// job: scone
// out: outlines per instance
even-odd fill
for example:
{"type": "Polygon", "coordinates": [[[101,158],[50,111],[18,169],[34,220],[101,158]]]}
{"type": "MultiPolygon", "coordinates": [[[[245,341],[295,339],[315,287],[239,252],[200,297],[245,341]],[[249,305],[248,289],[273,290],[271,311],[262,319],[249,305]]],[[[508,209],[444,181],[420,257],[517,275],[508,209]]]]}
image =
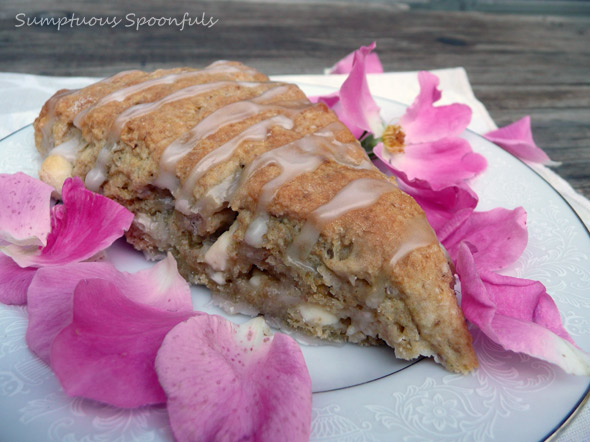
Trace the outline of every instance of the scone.
{"type": "Polygon", "coordinates": [[[187,280],[210,287],[216,301],[229,312],[260,313],[277,326],[292,328],[318,338],[364,344],[387,343],[401,359],[431,356],[451,371],[466,373],[477,366],[470,335],[452,289],[453,275],[443,251],[418,204],[375,168],[356,139],[324,104],[312,104],[296,85],[269,81],[266,76],[239,63],[221,61],[200,70],[186,68],[148,72],[126,71],[80,90],[60,91],[46,103],[34,124],[37,148],[47,157],[40,176],[60,183],[68,173],[82,177],[88,188],[112,198],[135,213],[135,220],[127,235],[128,241],[151,257],[171,250],[187,280]]]}

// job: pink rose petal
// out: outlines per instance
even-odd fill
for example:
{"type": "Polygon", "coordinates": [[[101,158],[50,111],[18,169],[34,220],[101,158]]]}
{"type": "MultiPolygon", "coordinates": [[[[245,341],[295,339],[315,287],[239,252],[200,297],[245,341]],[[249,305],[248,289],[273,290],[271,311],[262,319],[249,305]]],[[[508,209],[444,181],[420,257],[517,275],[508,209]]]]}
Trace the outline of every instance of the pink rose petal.
{"type": "MultiPolygon", "coordinates": [[[[354,60],[356,51],[354,51],[349,54],[340,60],[333,66],[329,69],[328,74],[346,74],[350,73],[353,67],[354,60]]],[[[366,73],[383,73],[384,71],[381,63],[377,53],[372,52],[367,55],[365,59],[365,69],[366,73]]]]}
{"type": "Polygon", "coordinates": [[[461,281],[462,309],[467,319],[478,326],[487,336],[507,350],[524,353],[560,366],[565,372],[580,375],[590,375],[590,356],[576,347],[568,333],[563,328],[557,307],[540,282],[505,276],[477,268],[472,252],[464,242],[459,246],[456,267],[461,281]]]}
{"type": "Polygon", "coordinates": [[[505,268],[515,262],[523,252],[527,245],[528,235],[526,224],[526,212],[522,207],[518,207],[513,210],[498,208],[484,212],[474,212],[460,225],[455,228],[453,232],[441,240],[452,259],[456,259],[461,241],[469,241],[477,267],[488,270],[499,270],[505,268]]]}
{"type": "Polygon", "coordinates": [[[12,257],[21,267],[56,265],[85,260],[109,246],[116,239],[123,235],[124,231],[128,229],[133,219],[133,214],[117,203],[109,199],[85,189],[81,180],[77,177],[65,181],[62,191],[64,204],[53,208],[52,215],[52,229],[47,239],[47,245],[43,249],[34,251],[16,246],[10,246],[5,249],[6,253],[12,257]]]}
{"type": "Polygon", "coordinates": [[[374,149],[375,155],[388,165],[397,177],[403,172],[406,181],[420,180],[427,181],[433,190],[439,190],[459,183],[475,176],[485,170],[487,163],[483,156],[473,152],[468,142],[461,138],[446,138],[426,143],[408,145],[403,153],[389,154],[380,142],[374,149]]]}
{"type": "Polygon", "coordinates": [[[375,41],[370,46],[362,47],[354,52],[354,58],[352,68],[349,75],[342,85],[338,93],[329,95],[325,97],[317,97],[318,101],[323,102],[335,111],[341,121],[350,129],[354,136],[358,138],[366,131],[373,133],[378,133],[381,129],[381,121],[379,113],[380,110],[371,95],[366,78],[366,60],[371,51],[375,48],[375,41]]]}
{"type": "Polygon", "coordinates": [[[270,337],[262,318],[257,318],[239,327],[220,317],[201,315],[176,326],[166,337],[156,359],[156,368],[161,383],[168,396],[168,408],[171,426],[175,437],[179,442],[200,440],[255,441],[308,441],[310,434],[311,406],[311,381],[301,352],[296,342],[286,335],[278,333],[270,337]]]}
{"type": "Polygon", "coordinates": [[[86,262],[54,267],[47,267],[39,269],[28,290],[28,307],[29,321],[26,336],[28,347],[43,360],[49,364],[50,347],[55,337],[61,330],[72,322],[73,292],[79,282],[84,279],[103,279],[111,282],[130,300],[162,310],[173,312],[192,312],[192,304],[189,285],[179,274],[173,256],[169,256],[150,268],[133,274],[119,271],[108,262],[86,262]]]}
{"type": "Polygon", "coordinates": [[[132,301],[123,295],[113,283],[98,279],[82,280],[75,289],[73,304],[73,322],[59,333],[53,341],[50,358],[51,366],[67,394],[101,401],[118,407],[129,408],[166,402],[166,397],[158,381],[154,366],[155,357],[165,335],[177,324],[196,314],[192,312],[167,312],[132,301]]]}
{"type": "Polygon", "coordinates": [[[36,268],[22,268],[16,264],[12,258],[0,253],[0,302],[10,305],[21,305],[26,304],[27,290],[35,274],[36,268]]]}
{"type": "Polygon", "coordinates": [[[487,133],[484,137],[522,160],[547,164],[558,164],[551,161],[547,154],[537,146],[533,139],[530,122],[530,115],[525,117],[507,126],[487,133]]]}
{"type": "Polygon", "coordinates": [[[412,196],[424,211],[428,221],[435,231],[439,240],[464,222],[464,221],[473,211],[478,202],[478,196],[464,183],[439,190],[434,190],[425,182],[417,180],[411,183],[400,180],[398,182],[400,189],[412,196]]]}
{"type": "MultiPolygon", "coordinates": [[[[410,180],[405,172],[394,167],[388,162],[388,158],[383,154],[383,143],[378,143],[373,151],[381,162],[379,166],[382,171],[385,166],[388,171],[398,178],[398,184],[400,189],[412,196],[424,211],[429,222],[437,234],[439,240],[451,232],[466,219],[476,206],[478,201],[477,196],[464,181],[460,180],[455,184],[436,189],[427,180],[416,179],[410,180]]],[[[432,164],[424,166],[432,169],[432,164]]]]}
{"type": "Polygon", "coordinates": [[[420,93],[401,119],[399,123],[405,132],[407,144],[414,144],[430,142],[444,138],[457,136],[465,130],[471,119],[471,109],[466,105],[457,103],[444,106],[433,106],[433,104],[441,98],[441,93],[437,88],[439,84],[439,80],[437,76],[426,71],[422,71],[417,74],[420,86],[420,93]]]}
{"type": "Polygon", "coordinates": [[[50,206],[52,187],[23,173],[19,172],[15,174],[0,174],[0,247],[12,244],[19,246],[39,246],[44,246],[51,228],[50,213],[50,206]]]}

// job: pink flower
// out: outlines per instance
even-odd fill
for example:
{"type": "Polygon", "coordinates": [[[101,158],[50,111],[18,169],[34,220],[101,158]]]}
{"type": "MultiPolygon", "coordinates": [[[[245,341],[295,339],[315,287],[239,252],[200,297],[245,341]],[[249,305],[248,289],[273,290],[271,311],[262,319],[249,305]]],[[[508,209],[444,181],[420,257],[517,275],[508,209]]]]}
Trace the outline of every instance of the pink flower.
{"type": "Polygon", "coordinates": [[[473,152],[468,142],[457,136],[466,129],[471,117],[471,111],[468,106],[461,104],[453,104],[445,106],[433,106],[441,97],[441,92],[437,89],[439,78],[428,72],[423,71],[418,74],[420,92],[414,102],[406,111],[397,124],[387,126],[382,137],[383,143],[379,143],[374,149],[375,155],[388,166],[395,175],[410,185],[417,180],[426,181],[433,190],[440,190],[446,187],[457,185],[485,170],[486,162],[484,157],[473,152]]]}
{"type": "MultiPolygon", "coordinates": [[[[351,72],[355,61],[355,56],[357,51],[354,51],[349,54],[340,60],[328,70],[327,74],[347,74],[351,72]]],[[[365,58],[365,73],[383,73],[383,68],[377,53],[371,51],[365,58]]],[[[375,43],[370,46],[374,47],[375,43]]]]}
{"type": "Polygon", "coordinates": [[[483,136],[490,141],[496,144],[515,156],[525,161],[554,165],[558,164],[551,161],[547,154],[540,149],[533,140],[530,122],[530,115],[525,117],[507,126],[487,133],[483,136]]]}
{"type": "Polygon", "coordinates": [[[76,178],[66,180],[62,189],[63,203],[50,209],[50,198],[51,188],[39,181],[21,174],[3,175],[0,181],[0,204],[4,207],[11,207],[10,211],[2,212],[8,215],[0,217],[2,237],[0,245],[0,250],[12,260],[12,264],[6,256],[0,260],[0,302],[23,305],[26,301],[26,289],[34,274],[33,269],[82,261],[90,258],[107,247],[128,229],[133,219],[133,214],[115,202],[85,189],[81,180],[76,178]],[[23,200],[17,209],[18,200],[23,200]]]}
{"type": "Polygon", "coordinates": [[[375,134],[381,132],[382,125],[379,113],[381,111],[371,95],[366,78],[366,67],[367,59],[376,45],[374,41],[372,44],[366,47],[362,47],[354,52],[352,66],[349,75],[342,85],[339,91],[326,96],[316,97],[309,97],[313,101],[317,101],[325,103],[328,107],[335,111],[339,118],[358,139],[365,132],[369,132],[375,134]]]}
{"type": "Polygon", "coordinates": [[[167,404],[171,426],[176,440],[180,442],[200,440],[255,441],[308,441],[310,434],[311,408],[311,380],[298,344],[286,335],[277,332],[273,337],[261,316],[237,327],[219,316],[200,315],[178,325],[166,336],[156,359],[156,369],[161,383],[168,397],[167,404]]]}
{"type": "Polygon", "coordinates": [[[476,264],[475,256],[466,243],[461,243],[457,250],[456,268],[461,280],[462,309],[467,319],[478,326],[488,337],[508,350],[524,353],[560,366],[565,372],[580,375],[590,375],[590,356],[579,349],[563,327],[557,307],[540,282],[500,275],[481,268],[476,264]]]}
{"type": "Polygon", "coordinates": [[[438,89],[439,79],[433,74],[423,71],[418,74],[420,93],[398,122],[387,126],[382,135],[382,142],[377,144],[373,150],[378,159],[397,177],[400,188],[415,198],[438,235],[444,230],[448,231],[455,225],[459,224],[472,213],[477,204],[477,196],[469,187],[466,181],[485,170],[487,164],[484,157],[473,152],[469,143],[457,135],[465,130],[471,118],[471,111],[469,107],[461,104],[453,104],[445,106],[433,106],[441,97],[441,93],[438,89]]]}

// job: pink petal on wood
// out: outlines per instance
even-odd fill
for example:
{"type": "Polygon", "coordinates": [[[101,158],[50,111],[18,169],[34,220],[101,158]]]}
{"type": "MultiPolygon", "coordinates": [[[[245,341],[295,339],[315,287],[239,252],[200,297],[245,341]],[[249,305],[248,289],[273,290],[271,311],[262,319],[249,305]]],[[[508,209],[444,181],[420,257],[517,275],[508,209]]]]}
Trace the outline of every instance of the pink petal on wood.
{"type": "Polygon", "coordinates": [[[176,325],[192,316],[193,312],[167,312],[132,301],[126,297],[110,282],[98,279],[82,280],[75,288],[73,306],[73,321],[57,335],[52,344],[50,358],[51,366],[67,394],[97,400],[117,407],[130,408],[166,402],[166,397],[158,381],[154,365],[156,354],[166,334],[176,325]]]}
{"type": "Polygon", "coordinates": [[[199,440],[258,441],[308,441],[310,433],[311,407],[311,381],[301,352],[296,342],[285,334],[277,333],[271,337],[263,319],[257,318],[238,327],[221,317],[201,315],[176,326],[166,337],[156,359],[156,368],[161,383],[168,397],[168,411],[173,432],[178,442],[199,440]]]}
{"type": "Polygon", "coordinates": [[[0,302],[10,305],[21,305],[26,304],[27,298],[27,290],[36,272],[37,268],[22,268],[16,264],[12,258],[5,255],[0,252],[0,302]]]}
{"type": "Polygon", "coordinates": [[[439,84],[439,80],[437,76],[426,71],[422,71],[417,74],[420,86],[420,92],[413,103],[402,117],[399,122],[406,136],[406,144],[412,144],[423,143],[438,140],[442,138],[458,136],[465,130],[471,119],[471,109],[466,105],[457,103],[443,106],[433,106],[441,97],[441,92],[437,88],[439,84]]]}
{"type": "Polygon", "coordinates": [[[81,180],[77,177],[65,181],[62,191],[64,205],[54,207],[52,214],[52,230],[47,239],[47,246],[34,252],[21,248],[10,247],[5,250],[21,267],[56,265],[82,261],[91,257],[111,244],[128,229],[133,219],[133,214],[117,203],[105,197],[86,190],[81,180]]]}
{"type": "Polygon", "coordinates": [[[525,117],[505,127],[489,132],[484,135],[485,138],[501,147],[518,158],[526,161],[542,163],[552,165],[558,164],[551,161],[547,154],[537,146],[533,139],[530,121],[530,115],[525,117]]]}
{"type": "Polygon", "coordinates": [[[578,348],[563,327],[557,307],[540,282],[505,276],[477,268],[472,252],[466,244],[462,243],[459,247],[456,266],[461,282],[462,309],[467,319],[476,325],[491,339],[507,350],[523,353],[558,365],[567,373],[579,375],[590,375],[590,356],[578,348]]]}
{"type": "Polygon", "coordinates": [[[51,228],[50,213],[50,206],[52,187],[23,173],[19,172],[14,174],[0,174],[0,247],[12,244],[19,246],[34,246],[33,250],[38,246],[44,246],[51,228]]]}
{"type": "MultiPolygon", "coordinates": [[[[353,67],[354,60],[356,51],[354,51],[349,54],[340,60],[333,66],[329,69],[328,74],[346,74],[350,73],[353,67]]],[[[372,52],[367,55],[365,59],[365,69],[366,73],[384,73],[383,67],[378,56],[376,52],[372,52]]]]}
{"type": "Polygon", "coordinates": [[[521,206],[511,210],[499,208],[483,212],[473,212],[461,225],[457,226],[454,231],[441,240],[452,259],[456,259],[461,241],[468,241],[478,268],[489,270],[499,270],[505,268],[515,262],[523,252],[528,242],[528,234],[526,224],[526,212],[521,206]]]}
{"type": "Polygon", "coordinates": [[[120,272],[108,262],[90,262],[76,263],[63,266],[47,267],[39,269],[30,286],[28,294],[28,306],[29,322],[26,335],[27,344],[31,350],[47,363],[49,362],[51,344],[58,333],[72,322],[73,295],[75,288],[82,279],[103,279],[110,282],[130,300],[162,310],[169,311],[192,312],[192,304],[189,285],[177,271],[175,259],[169,254],[166,259],[161,261],[151,268],[134,273],[120,272]]]}

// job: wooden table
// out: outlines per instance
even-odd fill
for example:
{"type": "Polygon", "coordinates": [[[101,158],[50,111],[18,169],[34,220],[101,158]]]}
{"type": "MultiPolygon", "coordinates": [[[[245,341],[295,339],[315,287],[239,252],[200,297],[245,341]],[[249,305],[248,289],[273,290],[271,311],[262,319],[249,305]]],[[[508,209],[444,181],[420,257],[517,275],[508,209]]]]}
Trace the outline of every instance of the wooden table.
{"type": "Polygon", "coordinates": [[[58,1],[4,0],[0,18],[0,70],[52,75],[86,75],[103,76],[125,69],[167,67],[182,65],[201,66],[218,59],[241,60],[269,74],[321,73],[322,69],[360,45],[376,40],[380,57],[386,70],[414,70],[461,66],[466,68],[475,92],[499,125],[507,124],[527,114],[531,115],[534,135],[537,142],[554,160],[563,162],[557,171],[578,191],[590,198],[590,17],[499,15],[471,12],[410,11],[394,5],[342,3],[290,4],[176,1],[158,5],[132,0],[120,3],[79,0],[58,1]],[[118,17],[124,21],[116,27],[84,26],[58,29],[45,26],[15,26],[21,23],[15,17],[22,12],[21,18],[71,16],[72,11],[79,17],[118,17]],[[125,28],[132,22],[124,19],[128,13],[149,17],[181,17],[185,11],[192,17],[203,16],[220,20],[212,27],[192,26],[180,31],[177,26],[125,28]]]}

